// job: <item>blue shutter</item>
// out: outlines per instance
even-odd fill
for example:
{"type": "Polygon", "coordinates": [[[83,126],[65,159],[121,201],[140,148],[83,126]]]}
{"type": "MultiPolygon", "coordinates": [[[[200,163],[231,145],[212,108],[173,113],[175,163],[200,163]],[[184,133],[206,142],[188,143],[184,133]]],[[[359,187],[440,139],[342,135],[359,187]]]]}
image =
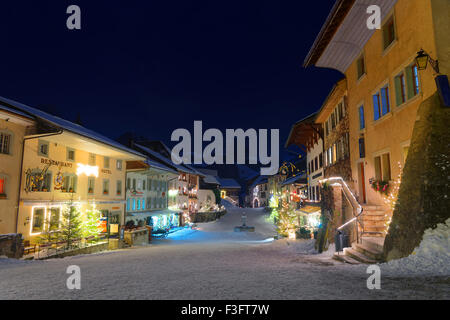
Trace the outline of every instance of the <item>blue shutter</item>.
{"type": "Polygon", "coordinates": [[[390,110],[389,109],[389,96],[388,87],[386,87],[381,89],[382,108],[382,115],[383,115],[387,114],[390,110]]]}
{"type": "Polygon", "coordinates": [[[379,95],[378,93],[374,95],[373,96],[373,102],[374,116],[374,120],[378,120],[380,118],[379,107],[379,95]]]}
{"type": "Polygon", "coordinates": [[[359,109],[359,114],[360,126],[360,130],[364,129],[365,127],[364,110],[363,106],[362,105],[359,109]]]}

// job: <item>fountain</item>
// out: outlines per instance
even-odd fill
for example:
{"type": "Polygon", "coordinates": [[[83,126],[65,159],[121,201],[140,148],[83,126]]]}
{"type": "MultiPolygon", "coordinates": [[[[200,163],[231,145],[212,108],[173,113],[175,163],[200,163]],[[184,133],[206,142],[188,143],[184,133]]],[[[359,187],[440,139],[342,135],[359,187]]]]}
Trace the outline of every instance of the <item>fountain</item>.
{"type": "Polygon", "coordinates": [[[244,211],[241,218],[242,224],[242,226],[238,226],[234,228],[234,232],[253,232],[255,231],[255,227],[251,227],[246,225],[247,219],[247,217],[244,211]]]}

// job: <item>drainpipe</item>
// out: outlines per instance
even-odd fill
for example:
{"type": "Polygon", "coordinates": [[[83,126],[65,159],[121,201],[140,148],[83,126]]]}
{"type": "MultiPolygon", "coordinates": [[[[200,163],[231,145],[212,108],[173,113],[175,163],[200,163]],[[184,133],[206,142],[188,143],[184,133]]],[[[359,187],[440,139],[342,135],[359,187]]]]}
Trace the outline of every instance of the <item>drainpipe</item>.
{"type": "Polygon", "coordinates": [[[59,131],[54,133],[50,133],[38,135],[30,137],[24,137],[23,141],[22,150],[22,156],[19,175],[18,199],[17,205],[16,216],[16,228],[15,233],[18,233],[18,225],[19,213],[21,196],[22,182],[22,175],[24,158],[25,146],[26,141],[34,139],[42,138],[52,136],[60,135],[65,131],[61,130],[59,131]]]}

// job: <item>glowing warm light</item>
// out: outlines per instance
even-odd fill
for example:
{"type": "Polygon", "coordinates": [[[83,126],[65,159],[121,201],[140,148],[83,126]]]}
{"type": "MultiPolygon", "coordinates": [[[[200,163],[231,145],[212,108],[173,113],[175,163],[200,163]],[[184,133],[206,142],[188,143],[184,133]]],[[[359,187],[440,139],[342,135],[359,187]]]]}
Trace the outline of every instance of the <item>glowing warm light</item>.
{"type": "Polygon", "coordinates": [[[77,175],[81,175],[84,174],[87,176],[93,176],[98,177],[99,173],[99,167],[97,166],[91,166],[78,163],[77,166],[78,166],[77,171],[77,175]]]}
{"type": "Polygon", "coordinates": [[[42,231],[40,232],[34,233],[32,232],[33,228],[34,217],[35,209],[44,209],[44,220],[42,226],[42,230],[44,229],[45,223],[45,219],[47,215],[47,208],[44,206],[35,206],[33,207],[32,208],[32,213],[30,223],[30,234],[31,236],[38,235],[42,233],[42,231]]]}
{"type": "Polygon", "coordinates": [[[178,190],[174,189],[172,189],[168,191],[168,195],[170,196],[174,196],[178,195],[178,190]]]}

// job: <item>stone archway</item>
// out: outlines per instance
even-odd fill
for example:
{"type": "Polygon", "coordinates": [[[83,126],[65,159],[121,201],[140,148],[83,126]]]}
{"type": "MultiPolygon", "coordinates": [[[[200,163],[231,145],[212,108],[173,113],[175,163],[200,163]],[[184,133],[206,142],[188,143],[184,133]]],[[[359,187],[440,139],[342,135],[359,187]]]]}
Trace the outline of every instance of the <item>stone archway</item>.
{"type": "Polygon", "coordinates": [[[254,199],[253,207],[256,208],[260,207],[259,206],[259,202],[258,199],[254,199]]]}

